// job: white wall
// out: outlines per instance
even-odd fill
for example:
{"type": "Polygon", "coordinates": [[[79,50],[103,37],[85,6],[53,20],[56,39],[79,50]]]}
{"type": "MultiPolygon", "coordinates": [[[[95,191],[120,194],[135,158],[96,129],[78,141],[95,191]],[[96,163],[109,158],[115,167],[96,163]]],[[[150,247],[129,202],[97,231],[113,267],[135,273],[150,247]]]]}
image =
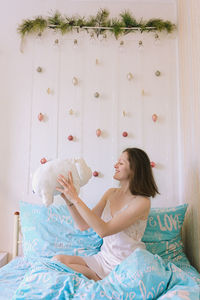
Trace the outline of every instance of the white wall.
{"type": "Polygon", "coordinates": [[[6,1],[1,12],[1,44],[0,48],[1,70],[1,95],[0,106],[1,110],[0,127],[1,144],[0,203],[0,250],[11,252],[13,212],[19,209],[19,200],[36,201],[31,192],[31,174],[39,164],[40,158],[44,156],[48,158],[75,156],[83,155],[93,170],[99,171],[101,176],[92,179],[82,193],[83,199],[91,206],[97,201],[108,187],[116,184],[112,179],[114,163],[122,150],[127,147],[141,147],[147,152],[151,160],[157,163],[154,173],[161,195],[151,202],[153,206],[171,206],[182,202],[179,151],[179,115],[177,91],[177,35],[160,34],[160,45],[155,45],[153,34],[133,34],[123,38],[125,43],[123,52],[119,48],[119,42],[110,37],[107,42],[91,41],[87,34],[59,36],[59,46],[53,45],[57,34],[47,33],[42,38],[28,37],[24,46],[24,54],[20,53],[20,39],[16,32],[17,26],[23,19],[38,15],[45,15],[56,9],[68,15],[78,14],[87,16],[96,13],[99,8],[107,8],[115,16],[125,9],[129,9],[137,19],[156,17],[170,20],[176,23],[176,9],[174,1],[59,1],[22,1],[6,1]],[[46,113],[47,121],[41,124],[37,119],[38,112],[46,113]],[[74,87],[71,82],[73,75],[80,79],[79,85],[74,87]],[[97,139],[95,132],[98,127],[103,130],[103,136],[97,139]],[[80,45],[77,50],[72,47],[74,38],[78,39],[80,45]],[[77,139],[73,142],[69,142],[66,137],[72,133],[77,139]],[[142,39],[144,44],[143,51],[139,50],[137,42],[142,39]],[[126,76],[130,71],[134,76],[133,81],[128,81],[126,76]],[[158,120],[155,124],[151,118],[153,113],[158,114],[158,120]],[[94,99],[93,95],[96,90],[102,96],[98,99],[94,99]],[[130,134],[127,138],[122,138],[121,133],[125,130],[130,134]],[[40,65],[45,71],[40,74],[35,71],[40,65]],[[161,70],[161,76],[156,78],[154,71],[161,70]],[[47,88],[53,89],[53,95],[47,95],[47,88]],[[77,114],[70,116],[68,112],[72,108],[77,114]],[[96,57],[100,61],[100,65],[95,64],[96,57]],[[123,117],[123,109],[129,116],[123,117]],[[144,89],[145,95],[141,95],[144,89]]]}
{"type": "Polygon", "coordinates": [[[199,38],[200,30],[199,14],[200,4],[198,0],[193,0],[189,2],[180,0],[178,4],[179,36],[179,57],[180,79],[180,100],[181,122],[182,155],[183,167],[182,178],[183,176],[183,201],[188,203],[189,207],[186,219],[184,231],[184,237],[187,254],[192,264],[200,271],[200,200],[200,186],[199,184],[200,180],[199,176],[200,172],[200,130],[199,132],[200,124],[200,42],[199,38]]]}

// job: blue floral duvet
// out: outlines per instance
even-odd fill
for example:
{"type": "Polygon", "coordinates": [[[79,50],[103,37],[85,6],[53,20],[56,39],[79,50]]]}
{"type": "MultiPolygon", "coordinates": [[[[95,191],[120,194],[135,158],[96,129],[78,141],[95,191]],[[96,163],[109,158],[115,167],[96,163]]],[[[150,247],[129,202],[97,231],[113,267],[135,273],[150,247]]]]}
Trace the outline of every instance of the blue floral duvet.
{"type": "Polygon", "coordinates": [[[117,299],[121,300],[136,299],[176,299],[199,300],[200,290],[200,277],[195,269],[188,265],[185,265],[186,272],[171,262],[165,263],[164,260],[157,255],[152,254],[146,250],[137,249],[125,260],[112,271],[109,276],[100,281],[96,282],[88,279],[81,274],[75,272],[61,263],[53,261],[49,258],[42,258],[35,260],[20,258],[14,260],[0,270],[0,300],[13,299],[24,299],[28,300],[37,299],[97,299],[117,299]]]}

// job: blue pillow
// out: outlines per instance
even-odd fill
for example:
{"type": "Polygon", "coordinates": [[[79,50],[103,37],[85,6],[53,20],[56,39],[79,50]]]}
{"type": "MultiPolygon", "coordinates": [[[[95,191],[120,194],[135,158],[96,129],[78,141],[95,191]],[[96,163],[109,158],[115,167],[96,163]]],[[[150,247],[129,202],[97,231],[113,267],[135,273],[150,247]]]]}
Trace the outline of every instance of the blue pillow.
{"type": "Polygon", "coordinates": [[[145,232],[142,238],[143,242],[151,242],[168,241],[175,238],[175,237],[180,236],[181,230],[183,223],[188,204],[184,204],[179,206],[164,208],[152,208],[149,215],[145,232]]]}
{"type": "Polygon", "coordinates": [[[39,205],[21,201],[20,204],[20,216],[23,239],[23,252],[25,257],[51,257],[57,254],[79,255],[81,256],[88,255],[92,255],[98,252],[102,244],[102,239],[91,229],[82,232],[76,228],[72,219],[69,213],[66,205],[61,205],[57,206],[53,205],[46,207],[43,205],[39,205]]]}
{"type": "Polygon", "coordinates": [[[152,208],[149,215],[145,232],[142,239],[146,246],[146,249],[153,254],[157,254],[165,260],[171,260],[176,261],[183,260],[187,261],[187,257],[185,255],[183,245],[181,238],[181,230],[184,220],[185,215],[188,205],[189,204],[184,204],[179,206],[164,208],[152,208]]]}

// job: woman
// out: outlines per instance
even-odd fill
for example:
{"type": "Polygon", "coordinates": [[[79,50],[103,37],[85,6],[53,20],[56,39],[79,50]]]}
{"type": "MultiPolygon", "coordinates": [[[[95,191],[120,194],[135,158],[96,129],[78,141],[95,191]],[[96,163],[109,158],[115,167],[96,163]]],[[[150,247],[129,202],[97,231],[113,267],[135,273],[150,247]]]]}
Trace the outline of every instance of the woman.
{"type": "Polygon", "coordinates": [[[52,258],[59,261],[74,270],[83,274],[88,278],[96,281],[102,279],[110,273],[112,269],[128,256],[137,248],[146,248],[141,239],[144,233],[150,209],[150,201],[149,197],[154,197],[158,191],[156,184],[154,180],[148,156],[143,150],[136,148],[129,148],[123,151],[118,161],[114,166],[115,170],[114,178],[120,182],[120,188],[110,188],[103,196],[96,206],[91,211],[78,196],[75,187],[74,188],[71,172],[68,179],[61,175],[57,179],[63,188],[57,188],[61,193],[67,204],[70,212],[79,229],[83,231],[91,227],[99,236],[103,238],[103,244],[100,251],[95,255],[86,257],[63,255],[57,255],[52,258]]]}

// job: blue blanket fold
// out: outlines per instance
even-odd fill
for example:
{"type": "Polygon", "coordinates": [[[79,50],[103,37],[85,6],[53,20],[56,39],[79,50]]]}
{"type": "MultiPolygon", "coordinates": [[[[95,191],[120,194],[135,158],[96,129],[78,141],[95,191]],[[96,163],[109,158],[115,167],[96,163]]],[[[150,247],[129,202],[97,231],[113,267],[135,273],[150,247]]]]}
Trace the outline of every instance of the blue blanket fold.
{"type": "Polygon", "coordinates": [[[34,263],[25,276],[15,293],[13,299],[63,299],[119,299],[123,300],[134,299],[141,300],[148,299],[186,299],[199,300],[199,288],[196,282],[186,273],[171,263],[166,264],[158,255],[154,255],[147,251],[140,249],[136,249],[133,253],[112,271],[107,277],[102,280],[97,282],[88,279],[83,275],[74,271],[63,264],[59,262],[48,259],[41,259],[34,263]]]}

